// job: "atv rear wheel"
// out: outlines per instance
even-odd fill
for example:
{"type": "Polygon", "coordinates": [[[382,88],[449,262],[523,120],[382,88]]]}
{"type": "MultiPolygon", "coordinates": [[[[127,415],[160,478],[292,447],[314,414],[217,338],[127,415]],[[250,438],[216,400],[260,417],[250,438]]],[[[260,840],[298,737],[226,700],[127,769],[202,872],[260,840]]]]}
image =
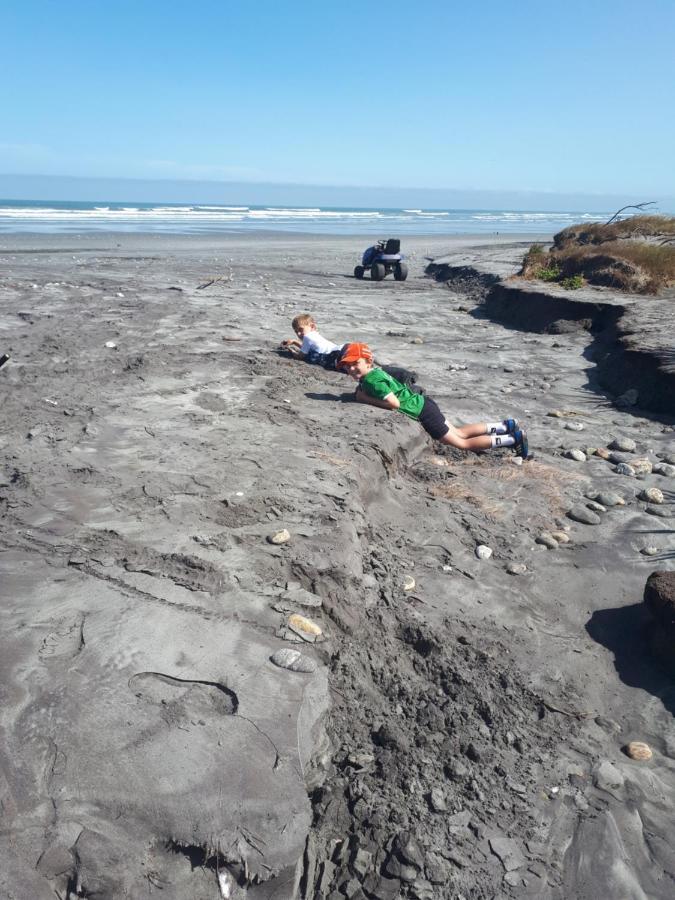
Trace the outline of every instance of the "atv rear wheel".
{"type": "Polygon", "coordinates": [[[408,274],[408,268],[406,263],[402,262],[398,262],[394,268],[394,279],[397,281],[406,281],[408,274]]]}
{"type": "Polygon", "coordinates": [[[385,266],[381,263],[377,262],[372,264],[371,269],[371,279],[375,281],[380,281],[384,279],[385,275],[385,266]]]}
{"type": "Polygon", "coordinates": [[[354,277],[357,279],[363,279],[365,270],[364,266],[358,264],[354,269],[354,277]]]}

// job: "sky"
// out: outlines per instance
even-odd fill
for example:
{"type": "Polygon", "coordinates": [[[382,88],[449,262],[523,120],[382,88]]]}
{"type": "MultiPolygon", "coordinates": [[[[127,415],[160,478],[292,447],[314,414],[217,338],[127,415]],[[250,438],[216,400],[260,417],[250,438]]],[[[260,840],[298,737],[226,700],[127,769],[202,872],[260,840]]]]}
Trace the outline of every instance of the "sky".
{"type": "Polygon", "coordinates": [[[668,0],[573,0],[552,6],[529,0],[477,0],[472,4],[443,0],[321,3],[230,0],[82,2],[78,0],[5,0],[0,13],[2,98],[0,126],[0,171],[4,188],[10,175],[80,176],[89,179],[136,179],[137,183],[208,182],[269,183],[344,187],[399,188],[484,193],[531,199],[533,195],[610,195],[635,201],[675,198],[675,115],[675,2],[668,0]]]}

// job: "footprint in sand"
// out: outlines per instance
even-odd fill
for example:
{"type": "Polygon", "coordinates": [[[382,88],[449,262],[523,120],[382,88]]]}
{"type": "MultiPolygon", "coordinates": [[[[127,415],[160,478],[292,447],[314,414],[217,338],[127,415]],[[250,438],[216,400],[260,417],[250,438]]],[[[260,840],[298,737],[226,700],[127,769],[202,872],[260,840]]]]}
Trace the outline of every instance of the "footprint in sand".
{"type": "Polygon", "coordinates": [[[191,717],[210,715],[236,715],[239,703],[238,698],[235,692],[216,682],[211,682],[179,679],[165,674],[152,672],[142,672],[133,676],[129,682],[130,688],[138,698],[154,704],[181,706],[191,717]]]}
{"type": "Polygon", "coordinates": [[[46,663],[55,663],[71,659],[78,655],[85,645],[84,634],[84,615],[80,614],[74,619],[62,619],[57,621],[54,628],[44,639],[38,652],[39,658],[46,663]]]}

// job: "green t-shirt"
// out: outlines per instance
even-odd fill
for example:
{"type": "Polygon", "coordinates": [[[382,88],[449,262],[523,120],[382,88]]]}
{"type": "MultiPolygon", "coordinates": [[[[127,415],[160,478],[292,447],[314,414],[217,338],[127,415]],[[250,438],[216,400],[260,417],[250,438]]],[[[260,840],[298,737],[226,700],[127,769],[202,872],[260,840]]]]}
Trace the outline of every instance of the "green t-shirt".
{"type": "Polygon", "coordinates": [[[393,392],[400,404],[399,411],[416,420],[419,419],[425,400],[424,396],[414,392],[377,366],[360,379],[360,387],[368,395],[381,400],[393,392]]]}

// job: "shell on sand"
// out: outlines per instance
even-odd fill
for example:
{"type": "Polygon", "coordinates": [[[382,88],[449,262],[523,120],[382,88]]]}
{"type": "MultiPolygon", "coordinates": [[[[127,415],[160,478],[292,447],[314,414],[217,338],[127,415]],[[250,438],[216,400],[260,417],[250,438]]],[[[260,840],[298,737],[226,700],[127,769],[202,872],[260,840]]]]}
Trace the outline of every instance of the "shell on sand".
{"type": "Polygon", "coordinates": [[[281,668],[285,668],[291,671],[303,673],[311,673],[315,671],[316,665],[314,661],[305,656],[297,650],[286,648],[282,648],[274,653],[270,658],[273,663],[281,668]]]}
{"type": "Polygon", "coordinates": [[[416,585],[415,579],[409,575],[404,578],[403,583],[403,591],[410,591],[414,589],[416,585]]]}
{"type": "Polygon", "coordinates": [[[288,626],[302,637],[308,637],[311,639],[316,639],[322,636],[323,632],[319,625],[304,616],[297,614],[292,614],[288,620],[288,626]]]}
{"type": "Polygon", "coordinates": [[[629,742],[624,749],[627,756],[632,759],[637,760],[648,760],[652,758],[652,750],[646,743],[637,741],[633,742],[629,742]]]}

